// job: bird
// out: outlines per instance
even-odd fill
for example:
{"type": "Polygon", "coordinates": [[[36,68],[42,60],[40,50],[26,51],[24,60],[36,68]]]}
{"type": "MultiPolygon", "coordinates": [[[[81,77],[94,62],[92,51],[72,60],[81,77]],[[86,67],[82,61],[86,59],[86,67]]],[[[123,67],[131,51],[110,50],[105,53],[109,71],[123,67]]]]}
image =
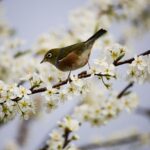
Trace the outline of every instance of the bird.
{"type": "Polygon", "coordinates": [[[87,40],[83,42],[81,42],[65,47],[59,48],[55,48],[48,51],[45,55],[41,63],[46,62],[48,62],[55,66],[58,70],[60,70],[64,72],[69,71],[69,73],[68,78],[71,72],[71,71],[76,70],[84,66],[89,62],[89,58],[91,53],[92,48],[96,40],[100,37],[104,35],[104,34],[108,32],[104,29],[101,29],[99,30],[87,40]]]}

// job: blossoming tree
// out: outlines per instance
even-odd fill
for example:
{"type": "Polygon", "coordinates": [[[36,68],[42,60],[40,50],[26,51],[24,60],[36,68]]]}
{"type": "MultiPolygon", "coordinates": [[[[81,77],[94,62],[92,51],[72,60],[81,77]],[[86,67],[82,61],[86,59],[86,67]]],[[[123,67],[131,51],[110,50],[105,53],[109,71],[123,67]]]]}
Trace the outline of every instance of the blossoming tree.
{"type": "MultiPolygon", "coordinates": [[[[13,30],[1,17],[0,28],[0,112],[0,124],[4,125],[19,115],[22,118],[26,120],[31,119],[41,111],[45,110],[48,114],[67,101],[72,100],[79,99],[78,102],[71,111],[59,122],[57,127],[50,133],[50,138],[48,138],[41,150],[63,150],[78,150],[77,146],[73,145],[74,141],[79,139],[79,136],[74,132],[76,131],[87,122],[93,126],[97,126],[99,127],[108,123],[113,119],[117,117],[121,112],[125,111],[129,112],[138,106],[138,94],[131,89],[135,84],[143,84],[150,81],[150,50],[142,50],[142,53],[138,53],[131,50],[132,49],[129,45],[129,40],[136,36],[149,30],[149,0],[134,0],[130,1],[126,0],[116,0],[115,2],[110,0],[89,0],[87,4],[73,11],[70,15],[70,27],[66,30],[62,29],[41,35],[36,42],[30,49],[26,50],[23,47],[24,41],[16,37],[14,28],[13,30]],[[100,28],[108,29],[108,33],[96,42],[92,51],[96,56],[90,58],[90,68],[86,67],[71,73],[70,80],[66,80],[68,73],[61,72],[51,65],[49,64],[39,64],[44,54],[50,49],[56,47],[63,47],[86,39],[100,28]],[[123,22],[127,20],[129,25],[123,31],[123,36],[116,41],[113,34],[109,32],[113,23],[123,22]],[[126,82],[126,86],[121,89],[115,89],[114,84],[121,81],[126,82]],[[42,102],[42,108],[38,108],[38,103],[37,98],[42,102]]],[[[87,149],[85,146],[78,149],[87,149]]]]}

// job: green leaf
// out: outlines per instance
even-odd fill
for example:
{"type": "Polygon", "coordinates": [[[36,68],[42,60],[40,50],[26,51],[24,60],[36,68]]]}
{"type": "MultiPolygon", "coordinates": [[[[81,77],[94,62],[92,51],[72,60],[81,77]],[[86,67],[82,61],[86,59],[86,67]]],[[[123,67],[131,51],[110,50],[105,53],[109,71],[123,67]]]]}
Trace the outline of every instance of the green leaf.
{"type": "Polygon", "coordinates": [[[28,53],[32,51],[28,50],[25,50],[27,51],[24,51],[20,52],[22,51],[17,52],[14,56],[14,58],[17,58],[24,55],[28,54],[28,53]]]}
{"type": "Polygon", "coordinates": [[[115,61],[116,62],[120,61],[125,55],[125,53],[121,54],[115,61]]]}
{"type": "Polygon", "coordinates": [[[126,96],[130,94],[131,92],[132,91],[127,91],[122,95],[126,96]]]}

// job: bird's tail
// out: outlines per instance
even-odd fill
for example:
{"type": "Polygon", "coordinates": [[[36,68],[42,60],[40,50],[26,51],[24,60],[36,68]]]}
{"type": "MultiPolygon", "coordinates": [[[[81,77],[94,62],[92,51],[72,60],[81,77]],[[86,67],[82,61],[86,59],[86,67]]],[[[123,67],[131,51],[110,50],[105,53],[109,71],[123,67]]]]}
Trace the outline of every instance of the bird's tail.
{"type": "Polygon", "coordinates": [[[91,42],[89,41],[93,42],[97,40],[98,38],[107,33],[108,32],[104,29],[100,29],[100,30],[96,32],[96,33],[87,40],[87,42],[91,42]]]}

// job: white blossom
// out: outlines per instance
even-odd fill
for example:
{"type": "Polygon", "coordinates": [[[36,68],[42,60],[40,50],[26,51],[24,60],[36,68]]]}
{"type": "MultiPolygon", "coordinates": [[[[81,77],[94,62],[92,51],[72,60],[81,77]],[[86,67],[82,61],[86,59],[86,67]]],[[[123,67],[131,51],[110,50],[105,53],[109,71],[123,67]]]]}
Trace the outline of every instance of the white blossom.
{"type": "Polygon", "coordinates": [[[30,115],[34,113],[34,109],[33,104],[30,99],[24,99],[23,97],[23,99],[19,101],[17,105],[18,109],[19,112],[22,117],[27,120],[30,116],[30,115]]]}
{"type": "Polygon", "coordinates": [[[100,73],[112,76],[115,76],[116,74],[115,70],[115,66],[112,64],[108,64],[106,60],[106,58],[105,58],[101,60],[95,60],[95,64],[96,64],[99,71],[96,71],[96,73],[100,73]]]}
{"type": "Polygon", "coordinates": [[[29,94],[31,94],[31,91],[22,86],[20,86],[19,89],[19,97],[28,97],[29,94]]]}
{"type": "Polygon", "coordinates": [[[134,58],[134,60],[131,65],[131,66],[136,67],[137,67],[137,69],[142,71],[143,70],[145,69],[146,65],[146,63],[142,57],[142,56],[137,57],[136,55],[134,58]]]}
{"type": "Polygon", "coordinates": [[[127,111],[130,111],[134,109],[138,106],[138,98],[136,94],[134,93],[130,94],[128,94],[130,95],[122,98],[122,99],[124,107],[127,111]]]}
{"type": "Polygon", "coordinates": [[[77,131],[79,128],[79,124],[80,124],[77,120],[73,119],[72,118],[68,116],[69,117],[64,118],[63,122],[59,122],[59,126],[62,128],[67,129],[70,131],[77,131]]]}
{"type": "Polygon", "coordinates": [[[45,104],[46,108],[46,112],[48,112],[48,113],[57,108],[57,102],[54,98],[54,100],[52,99],[50,99],[46,101],[45,104]]]}
{"type": "Polygon", "coordinates": [[[75,146],[71,143],[74,141],[75,141],[79,139],[79,136],[73,132],[76,131],[79,129],[79,122],[71,117],[69,116],[68,116],[64,118],[64,120],[59,122],[59,126],[58,126],[57,130],[53,130],[50,134],[50,138],[47,143],[49,147],[47,148],[50,150],[57,149],[64,150],[62,149],[69,150],[75,150],[75,146]],[[67,142],[66,139],[65,135],[66,133],[68,134],[67,139],[69,141],[66,146],[67,147],[64,147],[64,143],[67,142]]]}
{"type": "Polygon", "coordinates": [[[45,93],[43,93],[43,94],[46,100],[47,99],[48,100],[52,98],[57,97],[57,95],[56,95],[58,91],[56,88],[48,87],[45,93]]]}
{"type": "Polygon", "coordinates": [[[138,99],[136,94],[131,94],[124,96],[120,99],[117,98],[117,96],[116,92],[110,92],[112,93],[108,96],[107,97],[104,93],[99,95],[95,93],[98,93],[97,89],[92,89],[90,90],[91,94],[89,92],[88,94],[85,98],[84,96],[83,102],[80,105],[75,108],[74,112],[74,116],[78,118],[81,122],[88,122],[92,125],[97,126],[102,125],[107,123],[112,119],[119,115],[119,113],[125,110],[130,110],[130,111],[137,107],[138,103],[138,99]]]}
{"type": "Polygon", "coordinates": [[[134,59],[134,61],[129,65],[127,73],[127,80],[134,81],[140,83],[144,83],[145,81],[149,81],[149,65],[148,67],[149,63],[149,57],[147,58],[147,62],[146,60],[145,62],[146,58],[145,56],[141,56],[137,57],[137,55],[134,59]]]}
{"type": "Polygon", "coordinates": [[[53,130],[51,134],[50,132],[50,136],[51,140],[58,142],[57,141],[59,142],[63,140],[62,134],[56,130],[53,130]]]}

